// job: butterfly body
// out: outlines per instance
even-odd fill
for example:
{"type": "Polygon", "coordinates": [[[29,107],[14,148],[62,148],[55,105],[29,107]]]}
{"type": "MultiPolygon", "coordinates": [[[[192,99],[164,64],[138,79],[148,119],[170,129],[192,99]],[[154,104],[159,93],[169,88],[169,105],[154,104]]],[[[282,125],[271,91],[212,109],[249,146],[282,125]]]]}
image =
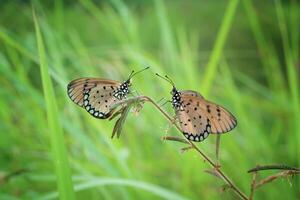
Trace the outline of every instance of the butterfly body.
{"type": "Polygon", "coordinates": [[[225,133],[233,129],[237,124],[235,117],[228,111],[224,108],[218,105],[208,101],[200,94],[198,92],[190,90],[186,90],[178,91],[173,85],[172,93],[172,104],[179,122],[182,132],[187,139],[198,142],[202,141],[207,138],[209,134],[214,133],[220,134],[221,133],[225,133]]]}

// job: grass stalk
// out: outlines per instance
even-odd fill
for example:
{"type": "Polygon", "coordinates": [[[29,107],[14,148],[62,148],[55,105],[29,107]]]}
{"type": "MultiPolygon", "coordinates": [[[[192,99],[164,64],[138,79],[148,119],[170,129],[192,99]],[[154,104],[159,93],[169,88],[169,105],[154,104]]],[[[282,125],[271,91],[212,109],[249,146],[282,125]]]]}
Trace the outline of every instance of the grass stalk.
{"type": "MultiPolygon", "coordinates": [[[[106,178],[100,177],[102,178],[89,178],[75,185],[75,190],[78,191],[86,190],[95,187],[113,186],[124,187],[130,187],[141,190],[146,191],[147,191],[152,194],[163,199],[176,200],[187,200],[187,199],[176,193],[155,185],[145,182],[134,180],[129,179],[111,178],[106,178]]],[[[39,199],[41,200],[47,200],[56,199],[58,195],[57,192],[53,192],[48,194],[42,198],[39,199]]]]}
{"type": "Polygon", "coordinates": [[[262,59],[261,60],[268,83],[273,91],[281,98],[282,98],[287,95],[286,94],[284,88],[285,87],[284,82],[284,77],[283,77],[280,69],[280,65],[281,65],[275,50],[273,46],[269,44],[269,41],[267,40],[268,36],[264,33],[263,29],[258,17],[254,6],[251,0],[243,0],[243,6],[246,12],[254,37],[259,52],[262,59]],[[269,72],[272,71],[272,73],[269,72]]]}
{"type": "Polygon", "coordinates": [[[41,76],[44,94],[46,106],[47,115],[51,144],[54,166],[55,168],[60,199],[65,200],[70,200],[75,199],[75,194],[73,189],[73,185],[71,177],[71,170],[68,162],[68,158],[66,148],[64,143],[63,130],[61,125],[59,121],[59,117],[57,105],[53,88],[52,83],[50,76],[47,62],[45,49],[40,29],[37,18],[33,9],[33,16],[35,27],[37,44],[39,57],[40,67],[41,76]]]}
{"type": "MultiPolygon", "coordinates": [[[[296,151],[295,158],[298,158],[298,163],[297,163],[300,167],[300,161],[299,157],[300,153],[300,144],[299,146],[300,138],[300,124],[299,126],[300,116],[299,111],[300,109],[299,100],[298,73],[296,69],[296,63],[294,63],[293,55],[291,47],[289,43],[288,29],[285,21],[285,17],[282,5],[280,0],[275,0],[275,5],[281,36],[283,45],[284,55],[288,78],[288,80],[293,109],[292,111],[294,116],[293,121],[294,119],[294,125],[295,133],[299,133],[297,135],[297,139],[295,139],[295,149],[296,151]]],[[[299,183],[300,185],[300,180],[299,183]]]]}
{"type": "Polygon", "coordinates": [[[237,0],[231,0],[228,5],[226,11],[224,18],[222,22],[220,30],[218,33],[216,41],[212,52],[209,59],[204,76],[204,80],[203,81],[201,91],[205,96],[208,92],[211,86],[216,73],[217,67],[217,66],[222,55],[222,51],[225,44],[228,33],[232,24],[234,15],[239,1],[237,0]]]}

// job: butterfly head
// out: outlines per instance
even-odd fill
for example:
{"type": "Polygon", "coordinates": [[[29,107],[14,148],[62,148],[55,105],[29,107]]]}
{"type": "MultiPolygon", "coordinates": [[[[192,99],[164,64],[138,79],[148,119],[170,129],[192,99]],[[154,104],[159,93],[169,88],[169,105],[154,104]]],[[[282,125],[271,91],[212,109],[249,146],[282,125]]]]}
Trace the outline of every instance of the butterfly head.
{"type": "Polygon", "coordinates": [[[129,86],[130,88],[132,84],[131,79],[129,79],[125,81],[120,85],[120,89],[124,95],[128,94],[130,91],[129,90],[129,86]]]}
{"type": "Polygon", "coordinates": [[[156,74],[157,76],[165,80],[171,84],[172,85],[172,89],[170,93],[171,93],[172,97],[172,101],[171,102],[173,106],[173,108],[177,110],[180,109],[181,109],[182,102],[181,99],[181,93],[177,90],[173,81],[166,75],[164,77],[160,75],[157,72],[156,74]]]}
{"type": "Polygon", "coordinates": [[[172,95],[172,102],[173,108],[178,109],[180,109],[182,104],[181,98],[181,94],[173,85],[172,93],[171,91],[172,95]]]}
{"type": "Polygon", "coordinates": [[[179,92],[176,88],[174,85],[170,93],[172,96],[173,96],[179,93],[179,92]]]}
{"type": "Polygon", "coordinates": [[[126,98],[126,95],[131,92],[130,91],[129,89],[132,85],[132,80],[133,76],[134,76],[139,73],[149,68],[150,67],[147,67],[141,70],[136,72],[132,71],[127,80],[123,82],[115,93],[115,97],[119,98],[117,99],[122,99],[126,98]]]}
{"type": "Polygon", "coordinates": [[[127,87],[127,89],[132,86],[132,79],[128,79],[122,83],[121,85],[121,87],[122,85],[125,90],[127,87]]]}

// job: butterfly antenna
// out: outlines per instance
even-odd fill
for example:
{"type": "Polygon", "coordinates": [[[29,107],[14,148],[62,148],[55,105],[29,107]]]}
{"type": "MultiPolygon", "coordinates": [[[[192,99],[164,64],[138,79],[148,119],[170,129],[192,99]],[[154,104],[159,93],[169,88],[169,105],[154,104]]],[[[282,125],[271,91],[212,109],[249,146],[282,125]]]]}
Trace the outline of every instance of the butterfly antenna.
{"type": "Polygon", "coordinates": [[[133,76],[134,72],[134,70],[132,70],[132,72],[130,74],[128,79],[129,79],[133,76]]]}
{"type": "Polygon", "coordinates": [[[129,79],[136,75],[137,74],[146,70],[150,68],[149,66],[141,70],[134,73],[134,72],[133,70],[129,77],[129,79]]]}
{"type": "Polygon", "coordinates": [[[170,82],[174,87],[175,85],[171,78],[166,75],[165,76],[170,82]]]}
{"type": "Polygon", "coordinates": [[[163,79],[169,83],[174,87],[175,85],[171,79],[166,75],[165,76],[165,77],[162,76],[157,73],[156,74],[157,76],[163,79]]]}

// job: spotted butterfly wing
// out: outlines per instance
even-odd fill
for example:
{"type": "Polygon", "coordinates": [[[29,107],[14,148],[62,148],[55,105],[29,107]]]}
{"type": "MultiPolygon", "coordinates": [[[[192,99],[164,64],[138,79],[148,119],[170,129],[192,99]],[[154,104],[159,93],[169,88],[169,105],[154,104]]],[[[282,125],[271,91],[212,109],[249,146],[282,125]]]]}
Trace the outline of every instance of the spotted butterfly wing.
{"type": "Polygon", "coordinates": [[[67,87],[67,91],[68,95],[73,102],[82,107],[89,113],[93,116],[100,119],[112,118],[116,108],[112,108],[113,105],[119,102],[124,99],[126,99],[126,95],[130,93],[129,88],[131,85],[131,78],[137,74],[149,68],[149,66],[137,72],[132,71],[127,80],[122,83],[117,81],[98,78],[82,78],[76,79],[70,82],[67,87]]]}
{"type": "Polygon", "coordinates": [[[104,119],[109,118],[115,109],[111,109],[112,105],[125,98],[127,93],[129,93],[128,86],[129,81],[122,83],[111,80],[96,78],[80,78],[70,82],[68,85],[68,92],[67,90],[68,95],[73,102],[82,107],[93,116],[100,119],[104,119]]]}
{"type": "Polygon", "coordinates": [[[208,137],[209,133],[223,133],[227,132],[231,130],[236,126],[237,122],[234,116],[228,111],[224,108],[220,106],[206,100],[198,93],[194,91],[188,90],[178,92],[179,97],[180,101],[180,106],[175,111],[180,123],[180,126],[183,133],[189,140],[196,141],[201,141],[208,137]]]}
{"type": "Polygon", "coordinates": [[[207,101],[206,101],[200,106],[202,111],[205,112],[206,110],[206,113],[211,123],[211,133],[218,133],[216,134],[225,133],[230,131],[237,126],[237,121],[235,117],[227,110],[223,107],[214,103],[207,101]]]}

